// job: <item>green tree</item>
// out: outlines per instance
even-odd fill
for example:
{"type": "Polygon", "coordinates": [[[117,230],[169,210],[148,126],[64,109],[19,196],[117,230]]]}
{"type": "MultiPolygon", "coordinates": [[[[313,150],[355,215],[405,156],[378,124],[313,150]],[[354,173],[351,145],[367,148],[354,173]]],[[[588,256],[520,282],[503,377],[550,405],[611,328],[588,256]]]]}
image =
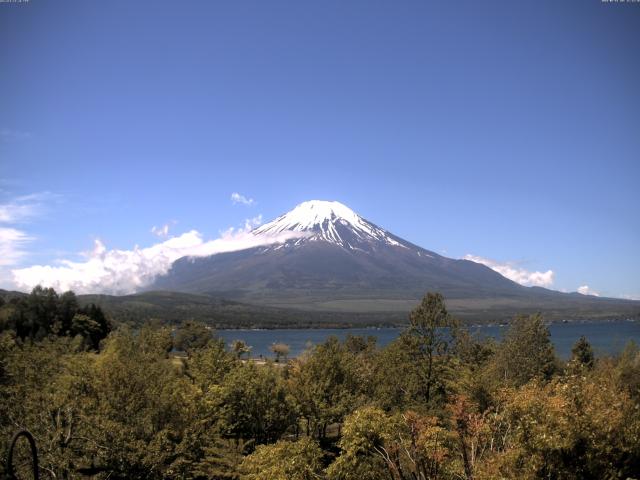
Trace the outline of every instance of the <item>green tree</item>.
{"type": "Polygon", "coordinates": [[[82,337],[84,345],[88,348],[97,349],[99,342],[102,337],[102,334],[100,326],[97,322],[88,316],[83,314],[74,314],[69,331],[71,335],[82,337]]]}
{"type": "Polygon", "coordinates": [[[511,324],[493,359],[493,369],[496,379],[509,385],[520,386],[536,378],[548,381],[558,369],[558,364],[550,337],[550,333],[540,314],[528,316],[517,316],[511,324]]]}
{"type": "Polygon", "coordinates": [[[327,470],[327,475],[330,480],[384,480],[395,477],[390,475],[385,459],[386,443],[391,438],[393,427],[392,420],[381,409],[370,407],[364,407],[353,412],[345,420],[341,438],[339,442],[340,454],[327,470]]]}
{"type": "Polygon", "coordinates": [[[231,349],[238,359],[242,358],[243,355],[248,355],[250,352],[252,347],[246,344],[246,342],[242,340],[236,339],[231,344],[231,349]]]}
{"type": "Polygon", "coordinates": [[[318,436],[322,439],[326,438],[328,426],[335,423],[341,423],[344,417],[360,405],[363,400],[363,391],[364,383],[359,375],[358,367],[353,356],[337,338],[332,336],[325,343],[318,345],[304,356],[299,358],[294,361],[290,371],[290,390],[295,398],[297,409],[306,422],[306,435],[318,436]]]}
{"type": "Polygon", "coordinates": [[[387,414],[380,409],[373,407],[364,407],[353,412],[345,421],[343,435],[339,443],[340,455],[327,469],[328,478],[332,480],[424,479],[455,478],[445,471],[450,455],[448,446],[452,436],[439,422],[435,417],[421,415],[411,411],[395,414],[387,414]]]}
{"type": "Polygon", "coordinates": [[[574,345],[572,349],[572,361],[587,368],[591,369],[594,364],[594,355],[593,350],[591,344],[587,340],[585,336],[581,336],[577,342],[574,345]]]}
{"type": "MultiPolygon", "coordinates": [[[[38,341],[50,335],[65,336],[74,336],[80,333],[72,331],[73,318],[78,314],[83,314],[98,325],[91,324],[90,332],[85,330],[80,334],[89,348],[98,349],[100,341],[107,336],[111,329],[111,323],[99,306],[91,304],[81,308],[74,293],[70,291],[60,296],[53,289],[36,286],[27,297],[13,299],[8,308],[0,308],[0,329],[12,329],[20,340],[38,341]]],[[[84,318],[85,328],[88,322],[84,318]]]]}
{"type": "Polygon", "coordinates": [[[95,450],[93,462],[114,478],[134,478],[145,479],[170,477],[175,464],[179,462],[184,451],[180,445],[192,427],[199,424],[198,392],[189,380],[181,375],[166,357],[166,349],[162,340],[163,334],[146,331],[134,335],[126,331],[118,331],[107,340],[104,350],[96,360],[93,372],[92,391],[87,409],[90,414],[92,432],[91,437],[95,450]]]}
{"type": "Polygon", "coordinates": [[[206,393],[210,391],[215,392],[211,395],[216,395],[217,390],[222,384],[229,373],[238,366],[237,358],[233,355],[226,351],[224,341],[220,339],[215,339],[210,342],[204,348],[194,351],[187,361],[185,373],[193,382],[201,392],[206,393]]]}
{"type": "Polygon", "coordinates": [[[417,354],[422,367],[421,371],[423,387],[423,396],[426,403],[431,401],[434,389],[438,387],[443,390],[449,362],[449,352],[452,336],[452,332],[457,326],[457,322],[448,314],[442,294],[429,292],[424,297],[421,302],[410,314],[410,325],[407,335],[414,340],[413,344],[409,343],[417,354]]]}
{"type": "MultiPolygon", "coordinates": [[[[166,326],[152,322],[147,322],[137,331],[136,342],[144,355],[160,356],[164,358],[168,358],[168,354],[173,350],[173,339],[171,329],[166,326]]],[[[133,333],[126,327],[119,330],[121,334],[131,335],[133,333]]]]}
{"type": "MultiPolygon", "coordinates": [[[[60,295],[58,307],[58,321],[56,325],[54,325],[53,332],[59,335],[68,335],[70,330],[71,330],[73,318],[79,310],[79,304],[76,296],[73,291],[68,291],[60,295]]],[[[103,338],[109,332],[104,332],[103,338]]]]}
{"type": "MultiPolygon", "coordinates": [[[[85,440],[92,435],[84,413],[95,354],[74,353],[70,347],[71,339],[51,337],[37,343],[28,343],[13,347],[5,360],[7,379],[2,389],[4,412],[0,438],[9,439],[17,430],[26,429],[33,434],[40,449],[40,464],[42,469],[55,478],[69,478],[79,461],[91,455],[92,445],[85,440]]],[[[21,470],[19,478],[26,478],[21,470]]]]}
{"type": "Polygon", "coordinates": [[[493,406],[497,380],[494,378],[496,374],[492,360],[497,348],[497,342],[491,337],[484,338],[472,335],[465,328],[460,328],[455,332],[454,343],[455,371],[450,389],[457,396],[461,395],[466,396],[482,413],[493,406]]]}
{"type": "Polygon", "coordinates": [[[348,333],[344,341],[344,344],[347,351],[353,354],[360,354],[371,353],[375,351],[377,340],[375,336],[371,336],[365,337],[348,333]]]}
{"type": "Polygon", "coordinates": [[[176,349],[190,354],[196,350],[206,347],[212,338],[212,332],[207,326],[201,323],[193,321],[186,321],[176,330],[174,341],[174,345],[176,349]]]}
{"type": "Polygon", "coordinates": [[[402,335],[390,343],[375,356],[373,371],[373,394],[378,404],[386,410],[403,410],[407,408],[423,404],[425,400],[424,367],[421,354],[415,337],[402,335]]]}
{"type": "Polygon", "coordinates": [[[50,288],[44,288],[38,285],[31,292],[26,301],[26,317],[29,327],[29,338],[38,340],[43,338],[51,332],[51,328],[56,322],[58,318],[58,311],[57,307],[58,301],[58,296],[54,289],[50,288]]]}
{"type": "Polygon", "coordinates": [[[636,400],[640,402],[640,348],[636,342],[631,339],[625,346],[617,360],[614,374],[620,386],[636,400]]]}
{"type": "Polygon", "coordinates": [[[170,471],[166,471],[166,478],[238,480],[240,465],[248,449],[249,443],[223,438],[219,429],[217,415],[213,415],[210,404],[205,397],[197,394],[194,398],[192,416],[176,446],[174,459],[171,464],[170,471]]]}
{"type": "MultiPolygon", "coordinates": [[[[86,315],[96,322],[99,326],[100,334],[98,339],[94,344],[93,348],[98,349],[100,340],[106,338],[111,331],[113,327],[111,322],[100,306],[93,303],[87,305],[78,309],[77,313],[86,315]]],[[[71,292],[67,292],[62,296],[64,297],[68,295],[72,298],[76,296],[71,292]]]]}
{"type": "Polygon", "coordinates": [[[304,437],[294,442],[281,440],[271,445],[259,445],[252,454],[246,457],[241,467],[244,479],[249,480],[316,480],[322,477],[323,452],[316,442],[308,437],[304,437]]]}
{"type": "Polygon", "coordinates": [[[616,386],[614,376],[606,366],[593,374],[558,377],[547,383],[533,381],[518,388],[507,389],[502,392],[501,411],[495,418],[495,422],[503,432],[504,444],[502,451],[495,454],[493,469],[488,471],[486,477],[517,478],[529,479],[546,478],[570,479],[633,478],[640,467],[640,447],[638,441],[640,430],[640,417],[637,413],[638,404],[616,386]]]}
{"type": "Polygon", "coordinates": [[[257,444],[277,441],[285,431],[295,424],[296,419],[280,369],[270,365],[258,366],[252,363],[239,364],[226,375],[220,388],[212,392],[211,402],[214,406],[213,412],[219,415],[221,430],[226,437],[245,440],[252,440],[257,444]]]}
{"type": "Polygon", "coordinates": [[[281,343],[275,343],[271,345],[270,349],[276,356],[276,363],[279,363],[281,358],[285,358],[285,362],[290,352],[290,348],[287,344],[281,343]]]}

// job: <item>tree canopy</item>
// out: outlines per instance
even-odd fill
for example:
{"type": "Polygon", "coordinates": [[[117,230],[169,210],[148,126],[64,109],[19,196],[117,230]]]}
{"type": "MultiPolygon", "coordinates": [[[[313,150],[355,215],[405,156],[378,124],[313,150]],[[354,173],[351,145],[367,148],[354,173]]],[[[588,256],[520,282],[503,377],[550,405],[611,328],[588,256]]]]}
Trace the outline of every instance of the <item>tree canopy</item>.
{"type": "Polygon", "coordinates": [[[92,304],[80,307],[75,294],[71,291],[58,295],[54,289],[36,286],[28,296],[14,298],[10,301],[0,305],[0,331],[12,331],[20,341],[38,341],[52,335],[58,336],[81,337],[81,345],[85,348],[97,350],[101,340],[105,338],[112,329],[112,324],[103,311],[99,306],[92,304]]]}
{"type": "MultiPolygon", "coordinates": [[[[3,330],[0,334],[0,439],[0,456],[6,457],[7,441],[17,429],[29,429],[39,446],[41,477],[157,480],[176,479],[275,480],[469,480],[558,478],[636,478],[640,467],[640,349],[632,342],[617,356],[595,356],[586,337],[578,340],[568,361],[557,360],[544,320],[538,315],[516,317],[502,340],[476,338],[448,315],[442,296],[428,295],[411,314],[411,324],[398,339],[381,348],[370,338],[349,336],[343,341],[333,337],[284,363],[243,358],[244,345],[228,346],[202,325],[184,324],[181,341],[189,355],[172,351],[175,339],[171,328],[152,322],[134,330],[122,326],[103,335],[103,326],[108,324],[98,307],[79,308],[73,294],[37,289],[27,298],[3,304],[3,330]],[[18,323],[6,323],[8,318],[22,318],[18,323]]],[[[16,455],[19,478],[28,478],[21,451],[16,455]]]]}

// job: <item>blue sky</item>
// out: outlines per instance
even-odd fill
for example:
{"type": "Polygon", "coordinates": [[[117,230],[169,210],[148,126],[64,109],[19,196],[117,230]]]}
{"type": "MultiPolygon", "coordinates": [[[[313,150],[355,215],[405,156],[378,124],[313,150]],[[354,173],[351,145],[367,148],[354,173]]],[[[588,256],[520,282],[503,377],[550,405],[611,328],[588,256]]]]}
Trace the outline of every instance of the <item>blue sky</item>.
{"type": "Polygon", "coordinates": [[[0,287],[14,287],[12,271],[36,265],[65,265],[60,261],[84,262],[98,239],[99,251],[151,246],[196,229],[205,242],[260,215],[266,221],[309,199],[339,200],[370,220],[415,243],[451,257],[477,256],[525,272],[554,272],[552,288],[573,291],[583,285],[605,296],[640,296],[640,88],[640,4],[581,1],[349,1],[115,1],[105,2],[34,0],[0,7],[0,287]],[[231,202],[234,191],[254,200],[253,206],[231,202]],[[170,224],[168,237],[161,238],[150,231],[170,224]]]}

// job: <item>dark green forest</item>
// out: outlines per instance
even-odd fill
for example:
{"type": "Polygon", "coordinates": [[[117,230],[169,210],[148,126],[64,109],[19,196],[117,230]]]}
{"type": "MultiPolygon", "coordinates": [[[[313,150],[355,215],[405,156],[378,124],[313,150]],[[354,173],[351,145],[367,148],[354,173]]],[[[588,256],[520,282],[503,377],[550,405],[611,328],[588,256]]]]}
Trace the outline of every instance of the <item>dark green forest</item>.
{"type": "Polygon", "coordinates": [[[19,341],[23,342],[27,339],[32,342],[42,340],[48,337],[57,336],[74,337],[78,347],[98,350],[100,341],[106,337],[112,328],[112,323],[100,307],[93,303],[89,303],[82,306],[74,292],[68,291],[59,296],[54,289],[36,286],[29,295],[15,295],[6,300],[0,296],[0,331],[11,331],[19,341]]]}
{"type": "MultiPolygon", "coordinates": [[[[159,479],[340,480],[513,479],[640,479],[640,348],[632,342],[616,357],[595,357],[587,338],[579,339],[568,362],[557,359],[544,319],[539,315],[517,316],[502,341],[476,338],[448,313],[443,297],[429,292],[410,314],[409,325],[399,338],[382,349],[373,339],[352,336],[341,342],[334,337],[293,359],[286,359],[286,345],[278,348],[278,361],[257,362],[247,358],[248,348],[241,341],[227,347],[210,328],[193,321],[185,322],[177,331],[156,322],[138,328],[114,326],[98,306],[80,306],[71,292],[59,296],[50,289],[36,289],[31,295],[3,302],[0,313],[0,454],[4,460],[11,436],[21,428],[31,431],[39,448],[40,478],[159,479]]],[[[27,448],[20,443],[13,459],[21,478],[29,478],[27,448]]]]}

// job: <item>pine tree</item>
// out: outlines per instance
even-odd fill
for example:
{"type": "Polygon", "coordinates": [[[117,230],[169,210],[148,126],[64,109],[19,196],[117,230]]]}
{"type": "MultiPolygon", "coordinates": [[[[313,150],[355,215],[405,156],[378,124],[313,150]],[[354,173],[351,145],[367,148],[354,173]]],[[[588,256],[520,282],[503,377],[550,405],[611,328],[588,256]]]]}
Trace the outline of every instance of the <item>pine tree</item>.
{"type": "Polygon", "coordinates": [[[455,330],[457,323],[449,314],[446,308],[443,296],[439,293],[428,292],[420,303],[410,314],[410,325],[407,338],[408,344],[412,344],[418,353],[419,359],[423,366],[422,371],[424,386],[424,399],[427,404],[431,400],[434,388],[441,378],[446,368],[446,362],[450,348],[451,330],[455,330]]]}
{"type": "Polygon", "coordinates": [[[594,366],[594,355],[593,350],[591,345],[583,334],[575,344],[572,349],[572,359],[573,361],[590,369],[594,366]]]}

